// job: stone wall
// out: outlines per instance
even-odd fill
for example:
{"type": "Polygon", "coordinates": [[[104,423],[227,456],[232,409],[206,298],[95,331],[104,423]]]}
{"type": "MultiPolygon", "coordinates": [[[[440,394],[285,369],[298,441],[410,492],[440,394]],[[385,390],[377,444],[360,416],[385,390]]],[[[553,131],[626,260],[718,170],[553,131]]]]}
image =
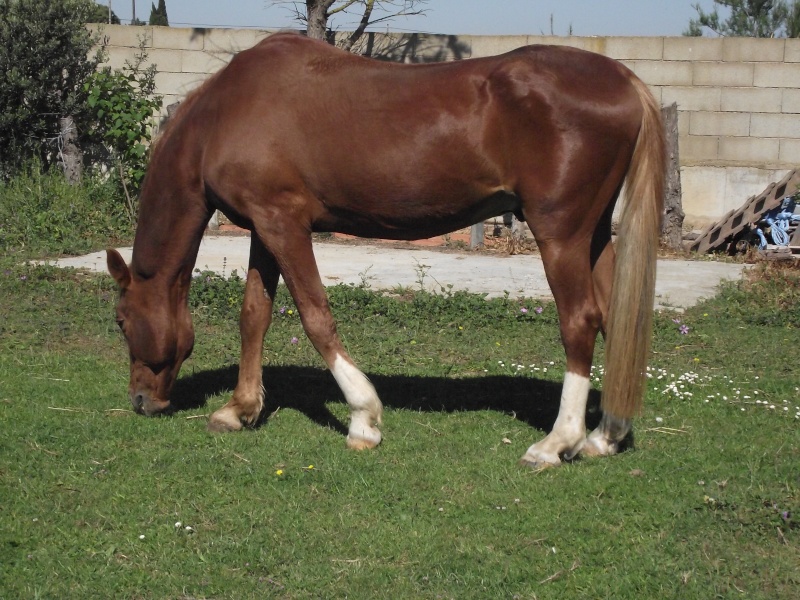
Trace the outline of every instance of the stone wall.
{"type": "MultiPolygon", "coordinates": [[[[373,55],[402,62],[427,62],[494,55],[532,43],[569,45],[597,52],[622,61],[647,83],[663,105],[677,102],[679,113],[679,138],[684,209],[688,222],[697,225],[710,221],[739,206],[749,197],[800,164],[800,39],[649,37],[454,36],[409,34],[372,35],[365,40],[364,49],[373,55]]],[[[205,29],[115,26],[102,26],[101,33],[106,38],[110,65],[117,68],[132,57],[141,39],[145,39],[150,61],[158,65],[157,91],[164,96],[166,106],[178,100],[227,63],[234,54],[255,44],[273,32],[253,29],[205,29]]]]}

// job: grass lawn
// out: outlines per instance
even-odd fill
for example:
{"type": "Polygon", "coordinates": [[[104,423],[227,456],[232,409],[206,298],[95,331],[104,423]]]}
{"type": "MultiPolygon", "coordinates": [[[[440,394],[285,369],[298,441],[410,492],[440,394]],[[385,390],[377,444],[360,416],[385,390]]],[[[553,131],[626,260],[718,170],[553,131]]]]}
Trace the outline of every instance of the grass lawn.
{"type": "MultiPolygon", "coordinates": [[[[383,444],[374,451],[358,453],[345,450],[347,408],[334,382],[304,336],[296,312],[284,289],[264,351],[269,418],[258,430],[226,435],[207,434],[205,417],[225,403],[235,383],[239,356],[237,318],[243,282],[201,275],[191,297],[197,336],[194,356],[185,364],[175,394],[186,408],[171,417],[147,419],[129,411],[127,354],[112,317],[116,294],[110,278],[0,261],[0,598],[460,598],[797,598],[800,582],[800,270],[771,266],[685,313],[658,315],[645,412],[635,425],[635,447],[611,459],[582,460],[537,474],[516,464],[518,458],[550,429],[556,414],[564,363],[554,306],[530,300],[486,300],[471,294],[434,295],[406,290],[385,297],[357,287],[333,287],[330,298],[345,345],[375,385],[386,406],[383,444]]],[[[596,391],[588,421],[598,420],[596,391]]],[[[602,342],[595,363],[602,364],[602,342]]]]}

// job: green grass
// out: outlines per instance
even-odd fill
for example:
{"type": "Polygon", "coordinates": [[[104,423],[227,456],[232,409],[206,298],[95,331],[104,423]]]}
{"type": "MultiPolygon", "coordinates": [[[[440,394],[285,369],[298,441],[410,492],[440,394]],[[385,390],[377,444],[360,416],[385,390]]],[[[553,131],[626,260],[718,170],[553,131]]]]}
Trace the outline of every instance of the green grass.
{"type": "Polygon", "coordinates": [[[23,173],[8,181],[0,180],[0,253],[7,255],[15,254],[21,257],[81,254],[132,236],[134,220],[128,214],[119,184],[113,178],[87,172],[79,185],[70,185],[57,169],[45,174],[35,162],[23,173]]]}
{"type": "MultiPolygon", "coordinates": [[[[759,273],[752,283],[727,286],[719,297],[681,314],[658,315],[646,412],[635,424],[635,448],[608,460],[582,460],[538,474],[517,465],[517,458],[553,424],[564,363],[553,306],[505,299],[487,301],[470,294],[434,295],[401,291],[393,298],[342,285],[330,291],[342,338],[361,367],[370,375],[386,406],[383,444],[373,452],[354,453],[343,447],[348,411],[334,382],[303,335],[295,309],[282,289],[264,353],[269,420],[257,430],[222,436],[207,434],[204,417],[226,402],[236,378],[239,351],[236,319],[243,284],[203,274],[191,298],[197,332],[195,355],[185,364],[176,391],[188,408],[169,418],[146,419],[128,412],[126,350],[113,322],[114,291],[110,278],[0,261],[0,598],[665,598],[795,598],[800,581],[800,384],[797,355],[800,339],[800,273],[774,267],[759,273]]],[[[596,392],[588,421],[597,422],[596,392]]]]}

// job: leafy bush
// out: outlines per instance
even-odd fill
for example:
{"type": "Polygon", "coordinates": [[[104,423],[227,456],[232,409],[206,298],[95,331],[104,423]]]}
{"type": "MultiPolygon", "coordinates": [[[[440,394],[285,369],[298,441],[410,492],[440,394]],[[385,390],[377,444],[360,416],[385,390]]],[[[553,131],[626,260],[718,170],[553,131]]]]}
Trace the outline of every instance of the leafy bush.
{"type": "Polygon", "coordinates": [[[89,176],[79,185],[70,185],[59,171],[44,173],[38,165],[24,171],[12,180],[5,182],[0,181],[0,253],[23,253],[30,256],[40,256],[56,254],[79,254],[107,244],[112,240],[129,239],[132,235],[132,227],[113,181],[89,176]]]}
{"type": "Polygon", "coordinates": [[[6,179],[23,169],[32,158],[36,158],[46,168],[58,161],[58,118],[72,115],[79,122],[85,106],[84,83],[96,69],[98,56],[90,57],[94,40],[85,25],[94,5],[90,0],[0,0],[0,79],[0,178],[6,179]]]}
{"type": "Polygon", "coordinates": [[[135,220],[135,203],[133,196],[137,195],[145,173],[154,120],[162,105],[162,97],[154,94],[156,69],[154,64],[143,69],[147,56],[142,42],[134,63],[128,63],[120,70],[112,70],[107,67],[91,75],[84,84],[90,121],[88,134],[96,144],[101,145],[108,153],[105,165],[119,176],[127,202],[127,208],[131,221],[135,220]]]}

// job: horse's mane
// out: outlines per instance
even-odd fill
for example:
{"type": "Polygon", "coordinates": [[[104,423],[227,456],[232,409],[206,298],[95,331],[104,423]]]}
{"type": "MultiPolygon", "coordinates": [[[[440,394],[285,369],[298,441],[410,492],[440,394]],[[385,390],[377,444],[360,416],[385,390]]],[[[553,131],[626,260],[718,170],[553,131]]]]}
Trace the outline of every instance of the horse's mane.
{"type": "Polygon", "coordinates": [[[189,111],[206,89],[220,75],[221,70],[206,78],[202,84],[195,89],[189,92],[179,104],[173,115],[167,118],[160,128],[155,138],[152,142],[150,152],[152,156],[163,140],[167,138],[178,122],[183,119],[185,114],[189,111]]]}

